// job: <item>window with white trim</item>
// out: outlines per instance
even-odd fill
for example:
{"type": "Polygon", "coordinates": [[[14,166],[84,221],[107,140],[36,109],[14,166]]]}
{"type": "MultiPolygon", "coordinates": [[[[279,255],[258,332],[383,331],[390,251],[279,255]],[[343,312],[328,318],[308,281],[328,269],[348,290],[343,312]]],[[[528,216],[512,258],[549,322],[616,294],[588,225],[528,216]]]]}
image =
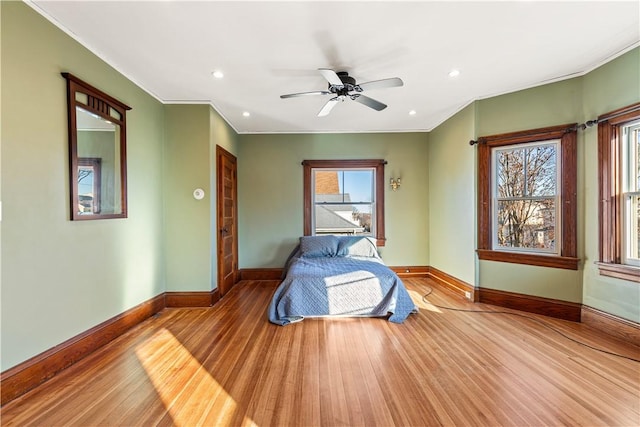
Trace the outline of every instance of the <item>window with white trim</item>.
{"type": "Polygon", "coordinates": [[[313,235],[331,234],[338,235],[356,235],[371,236],[375,226],[376,217],[375,212],[375,169],[371,168],[338,169],[320,168],[313,168],[312,173],[312,197],[314,208],[312,212],[312,227],[313,235]]]}
{"type": "Polygon", "coordinates": [[[556,245],[556,235],[560,233],[558,220],[559,198],[558,186],[561,170],[558,153],[559,140],[552,140],[513,145],[504,147],[496,147],[492,149],[493,214],[493,249],[498,250],[558,254],[558,245],[556,245]]]}
{"type": "Polygon", "coordinates": [[[622,225],[623,244],[622,259],[622,263],[636,266],[640,266],[640,120],[623,127],[622,132],[621,144],[622,170],[622,190],[621,199],[622,205],[621,210],[623,218],[622,225]]]}

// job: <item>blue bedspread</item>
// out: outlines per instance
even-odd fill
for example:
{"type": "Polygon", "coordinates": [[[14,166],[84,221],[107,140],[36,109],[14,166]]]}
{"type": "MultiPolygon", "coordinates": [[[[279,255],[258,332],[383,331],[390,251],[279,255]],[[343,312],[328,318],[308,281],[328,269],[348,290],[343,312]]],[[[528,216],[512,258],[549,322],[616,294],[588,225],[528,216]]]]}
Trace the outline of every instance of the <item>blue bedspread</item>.
{"type": "Polygon", "coordinates": [[[370,317],[391,315],[387,320],[400,324],[412,313],[416,313],[417,309],[400,278],[378,258],[346,256],[340,257],[295,258],[291,264],[284,280],[276,290],[268,310],[269,320],[277,325],[284,325],[301,320],[305,317],[330,316],[366,316],[370,317]]]}

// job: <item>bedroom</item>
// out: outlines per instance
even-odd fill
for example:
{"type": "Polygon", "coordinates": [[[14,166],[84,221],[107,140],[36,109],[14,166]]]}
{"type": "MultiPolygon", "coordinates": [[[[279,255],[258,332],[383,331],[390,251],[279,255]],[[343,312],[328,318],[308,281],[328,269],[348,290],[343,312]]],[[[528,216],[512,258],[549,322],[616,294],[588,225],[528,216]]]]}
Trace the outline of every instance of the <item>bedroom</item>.
{"type": "Polygon", "coordinates": [[[467,142],[480,136],[591,120],[596,116],[640,101],[640,53],[638,46],[581,76],[473,102],[429,132],[238,135],[210,105],[163,105],[21,2],[2,2],[2,191],[2,372],[6,371],[164,292],[210,292],[216,285],[214,205],[194,202],[191,192],[197,185],[214,194],[212,158],[218,144],[238,157],[239,251],[240,269],[281,268],[303,228],[301,212],[301,161],[310,158],[385,158],[388,174],[402,174],[402,188],[386,194],[387,245],[380,250],[386,263],[393,266],[430,266],[472,286],[580,304],[637,324],[640,320],[640,287],[633,281],[601,276],[594,262],[598,257],[597,129],[589,128],[578,135],[578,251],[583,263],[576,271],[477,260],[476,251],[476,151],[467,142]],[[68,217],[66,105],[61,71],[72,71],[133,107],[128,127],[128,192],[131,213],[126,220],[71,222],[68,217]]]}

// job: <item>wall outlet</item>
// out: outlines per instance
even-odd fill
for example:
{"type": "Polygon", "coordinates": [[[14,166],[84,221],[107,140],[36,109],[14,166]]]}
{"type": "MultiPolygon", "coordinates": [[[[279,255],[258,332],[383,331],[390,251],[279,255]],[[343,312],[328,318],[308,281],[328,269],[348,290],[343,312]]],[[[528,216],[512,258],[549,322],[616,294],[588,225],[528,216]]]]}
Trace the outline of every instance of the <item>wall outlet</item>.
{"type": "Polygon", "coordinates": [[[465,297],[470,300],[471,300],[471,292],[467,291],[465,291],[465,297]]]}

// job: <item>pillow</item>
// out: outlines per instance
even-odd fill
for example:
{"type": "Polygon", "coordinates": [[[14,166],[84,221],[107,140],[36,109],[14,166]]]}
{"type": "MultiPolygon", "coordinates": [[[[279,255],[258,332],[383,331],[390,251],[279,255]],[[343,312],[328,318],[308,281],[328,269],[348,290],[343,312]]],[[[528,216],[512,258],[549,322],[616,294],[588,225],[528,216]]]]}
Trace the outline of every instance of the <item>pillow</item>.
{"type": "Polygon", "coordinates": [[[351,256],[370,257],[379,258],[376,245],[376,239],[371,237],[357,236],[340,236],[338,246],[338,256],[351,256]]]}
{"type": "Polygon", "coordinates": [[[336,236],[330,235],[326,235],[322,236],[304,236],[300,238],[300,248],[301,256],[309,258],[316,257],[335,257],[338,253],[338,240],[336,236]]]}

